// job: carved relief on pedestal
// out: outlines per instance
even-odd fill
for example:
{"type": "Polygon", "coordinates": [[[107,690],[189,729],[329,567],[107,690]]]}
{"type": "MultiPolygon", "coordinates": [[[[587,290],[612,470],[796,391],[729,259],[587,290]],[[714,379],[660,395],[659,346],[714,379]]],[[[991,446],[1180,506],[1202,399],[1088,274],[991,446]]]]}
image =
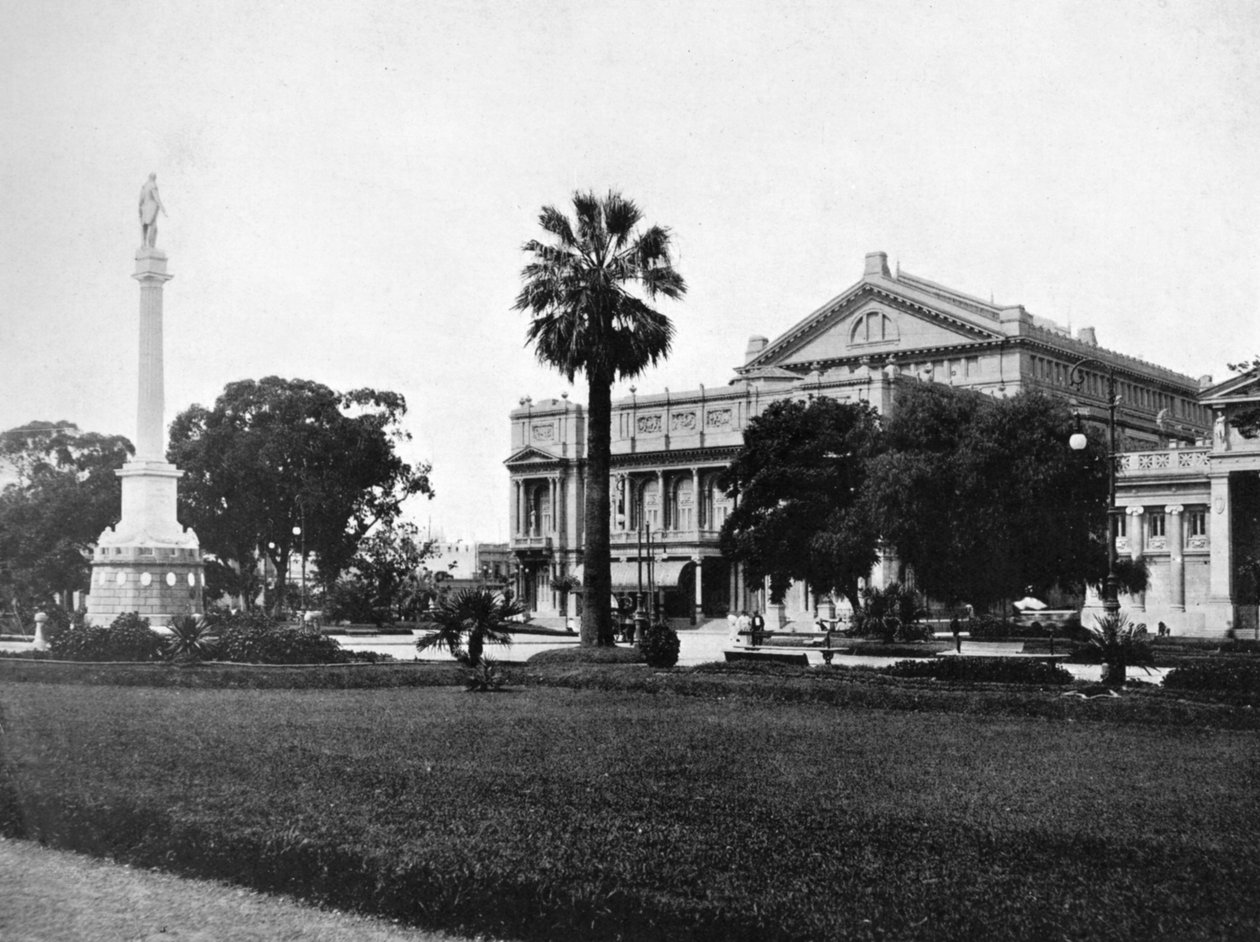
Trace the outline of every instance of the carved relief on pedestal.
{"type": "Polygon", "coordinates": [[[531,438],[535,441],[550,441],[554,439],[555,435],[555,427],[554,423],[539,423],[531,426],[531,438]]]}

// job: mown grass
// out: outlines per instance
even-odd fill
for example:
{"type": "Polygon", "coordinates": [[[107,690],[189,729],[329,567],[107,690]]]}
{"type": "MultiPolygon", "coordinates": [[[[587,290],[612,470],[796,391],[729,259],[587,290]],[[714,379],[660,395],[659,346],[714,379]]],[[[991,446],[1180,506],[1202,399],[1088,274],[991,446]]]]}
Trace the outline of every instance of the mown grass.
{"type": "Polygon", "coordinates": [[[877,939],[1250,939],[1260,932],[1254,889],[1260,879],[1260,815],[1253,797],[1260,747],[1253,732],[844,709],[830,705],[536,686],[486,698],[447,688],[322,691],[226,691],[21,684],[0,689],[9,832],[134,862],[226,878],[436,927],[522,938],[877,939]]]}

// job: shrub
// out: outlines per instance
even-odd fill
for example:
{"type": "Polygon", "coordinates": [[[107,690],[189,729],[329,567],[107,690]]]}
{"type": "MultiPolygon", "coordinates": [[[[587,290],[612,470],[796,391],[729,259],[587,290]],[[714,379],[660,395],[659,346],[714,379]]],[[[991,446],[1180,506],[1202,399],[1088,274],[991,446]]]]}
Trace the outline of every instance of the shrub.
{"type": "Polygon", "coordinates": [[[676,632],[666,624],[658,623],[645,629],[643,638],[640,644],[641,654],[648,665],[656,668],[672,667],[677,663],[680,649],[680,641],[676,632]]]}
{"type": "Polygon", "coordinates": [[[120,614],[108,627],[93,625],[72,625],[54,636],[50,641],[50,650],[57,659],[83,661],[147,661],[156,659],[162,650],[162,638],[150,628],[148,619],[133,612],[120,614]]]}
{"type": "Polygon", "coordinates": [[[349,660],[336,641],[311,628],[276,623],[264,615],[256,613],[238,613],[233,615],[216,617],[213,624],[218,633],[216,648],[217,656],[224,661],[261,664],[328,664],[345,663],[349,660]]]}
{"type": "Polygon", "coordinates": [[[611,646],[587,647],[574,646],[541,651],[529,657],[527,663],[532,665],[541,664],[565,665],[618,663],[623,664],[635,664],[643,662],[643,654],[635,648],[611,646]]]}
{"type": "Polygon", "coordinates": [[[966,657],[951,656],[938,658],[900,661],[879,671],[892,676],[930,678],[949,681],[1036,684],[1067,684],[1073,681],[1072,675],[1057,664],[1026,658],[966,657]]]}
{"type": "Polygon", "coordinates": [[[1203,659],[1198,662],[1176,667],[1164,677],[1164,688],[1170,689],[1243,695],[1252,698],[1260,699],[1260,662],[1249,658],[1243,659],[1234,657],[1226,659],[1203,659]]]}
{"type": "Polygon", "coordinates": [[[885,642],[923,640],[932,637],[931,627],[922,621],[926,613],[914,592],[894,581],[883,589],[867,587],[862,594],[862,608],[853,615],[853,633],[862,637],[877,638],[885,642]]]}

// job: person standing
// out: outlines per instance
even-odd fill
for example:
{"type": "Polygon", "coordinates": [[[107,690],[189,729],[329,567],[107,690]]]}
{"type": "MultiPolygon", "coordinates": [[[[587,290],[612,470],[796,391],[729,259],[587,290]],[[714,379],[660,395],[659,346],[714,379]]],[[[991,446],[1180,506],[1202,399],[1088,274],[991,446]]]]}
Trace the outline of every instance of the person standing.
{"type": "Polygon", "coordinates": [[[730,610],[727,617],[728,629],[728,645],[735,645],[739,643],[738,628],[738,615],[734,610],[730,610]]]}
{"type": "MultiPolygon", "coordinates": [[[[736,627],[736,634],[737,638],[747,637],[752,624],[747,610],[743,610],[738,617],[736,627]]],[[[743,643],[751,645],[751,639],[743,643]]]]}
{"type": "Polygon", "coordinates": [[[753,646],[760,646],[765,626],[765,620],[758,609],[754,609],[751,619],[751,641],[753,646]]]}

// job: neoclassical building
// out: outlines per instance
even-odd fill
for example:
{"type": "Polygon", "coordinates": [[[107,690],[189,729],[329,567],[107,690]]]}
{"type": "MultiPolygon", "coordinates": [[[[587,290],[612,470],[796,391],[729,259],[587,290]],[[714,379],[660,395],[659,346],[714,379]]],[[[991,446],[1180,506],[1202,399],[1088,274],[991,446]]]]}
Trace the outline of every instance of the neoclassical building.
{"type": "MultiPolygon", "coordinates": [[[[867,254],[861,279],[773,339],[750,337],[743,361],[724,384],[681,391],[637,392],[612,404],[612,571],[615,590],[633,591],[648,574],[662,591],[667,614],[694,620],[720,616],[730,609],[768,609],[763,586],[750,584],[719,552],[718,533],[733,504],[717,485],[718,477],[741,445],[746,424],[776,399],[817,395],[870,403],[885,414],[892,408],[898,384],[936,381],[1002,397],[1030,387],[1072,400],[1087,422],[1107,421],[1107,376],[1114,372],[1123,401],[1116,420],[1122,451],[1204,443],[1211,430],[1211,404],[1199,398],[1204,382],[1100,346],[1092,328],[1070,331],[1017,305],[994,304],[889,267],[884,252],[867,254]],[[641,543],[644,528],[651,531],[651,551],[641,543]]],[[[520,597],[539,616],[573,613],[569,581],[581,578],[585,457],[585,411],[569,399],[524,400],[511,412],[510,531],[520,597]]],[[[819,607],[831,604],[798,584],[770,620],[811,621],[819,607]]],[[[891,576],[892,560],[871,577],[878,582],[891,576]]]]}
{"type": "Polygon", "coordinates": [[[1121,597],[1121,606],[1135,622],[1145,622],[1153,632],[1161,623],[1175,634],[1221,636],[1232,627],[1249,638],[1257,632],[1257,578],[1260,574],[1260,437],[1246,437],[1231,423],[1241,409],[1260,406],[1260,375],[1254,370],[1203,390],[1199,402],[1215,414],[1211,436],[1192,447],[1176,447],[1128,452],[1118,457],[1116,536],[1118,554],[1146,560],[1150,583],[1145,593],[1121,597]]]}

